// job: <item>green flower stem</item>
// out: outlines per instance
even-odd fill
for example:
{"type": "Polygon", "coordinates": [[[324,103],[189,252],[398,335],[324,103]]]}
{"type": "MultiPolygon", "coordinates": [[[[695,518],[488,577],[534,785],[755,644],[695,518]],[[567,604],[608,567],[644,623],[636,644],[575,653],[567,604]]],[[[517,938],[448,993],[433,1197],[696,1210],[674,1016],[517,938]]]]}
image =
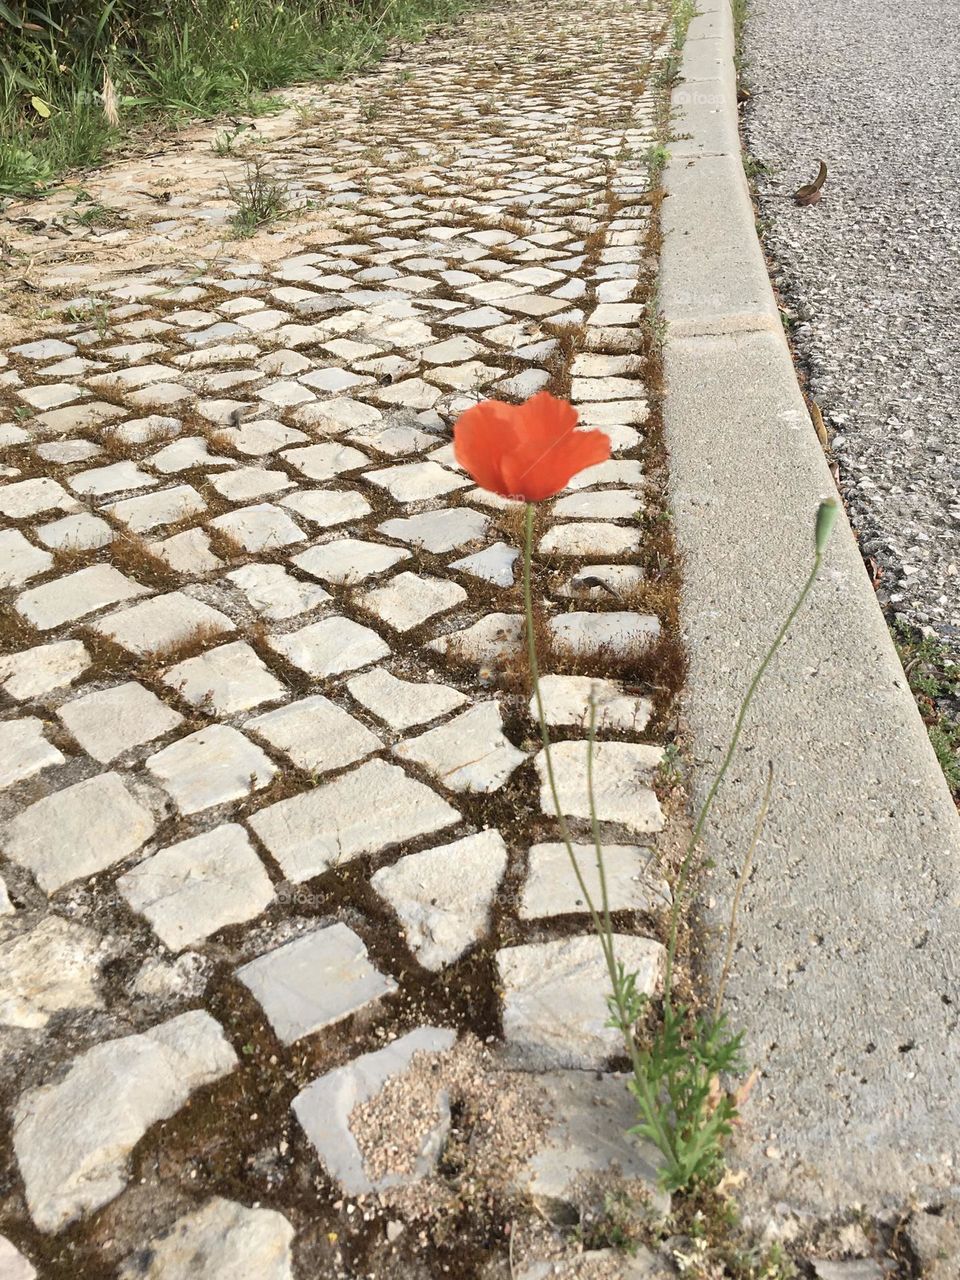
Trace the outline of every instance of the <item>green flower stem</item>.
{"type": "Polygon", "coordinates": [[[654,1132],[657,1146],[668,1161],[676,1168],[677,1163],[671,1142],[662,1122],[659,1101],[651,1090],[636,1042],[616,961],[605,874],[592,782],[595,707],[591,704],[590,740],[588,746],[588,792],[601,887],[603,916],[598,912],[579,866],[559,796],[552,759],[550,738],[542,698],[534,625],[531,578],[532,552],[535,515],[534,503],[526,503],[523,572],[523,589],[529,664],[548,781],[562,840],[603,950],[625,1047],[629,1056],[636,1086],[647,1121],[654,1132]]]}

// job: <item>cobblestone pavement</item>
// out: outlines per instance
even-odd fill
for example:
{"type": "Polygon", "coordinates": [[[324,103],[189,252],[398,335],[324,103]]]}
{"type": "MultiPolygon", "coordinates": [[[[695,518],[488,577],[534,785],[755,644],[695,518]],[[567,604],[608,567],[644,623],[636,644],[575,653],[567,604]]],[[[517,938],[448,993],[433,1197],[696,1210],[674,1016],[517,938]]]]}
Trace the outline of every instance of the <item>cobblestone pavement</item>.
{"type": "Polygon", "coordinates": [[[84,189],[8,210],[4,286],[14,319],[0,363],[2,643],[0,745],[0,1005],[5,1151],[0,1170],[1,1264],[46,1277],[133,1277],[506,1276],[509,1223],[523,1226],[526,1276],[564,1247],[544,1226],[525,1225],[517,1195],[546,1208],[585,1203],[586,1189],[650,1182],[649,1152],[623,1144],[631,1109],[621,1080],[598,1074],[617,1044],[605,1018],[603,963],[551,822],[520,651],[519,508],[478,491],[452,460],[450,423],[478,397],[524,398],[546,386],[575,399],[584,423],[610,432],[614,459],[584,474],[541,515],[536,575],[562,796],[579,838],[587,840],[585,710],[591,685],[599,697],[598,796],[622,955],[651,992],[659,979],[666,884],[651,857],[670,812],[657,772],[670,704],[656,665],[661,627],[644,573],[652,512],[641,318],[651,278],[646,152],[656,136],[655,57],[667,6],[599,1],[584,24],[582,5],[520,2],[472,18],[351,83],[291,93],[286,109],[239,134],[194,129],[162,151],[85,176],[84,189]],[[244,241],[230,238],[233,186],[258,177],[285,189],[293,212],[244,241]]]}
{"type": "Polygon", "coordinates": [[[744,29],[746,80],[755,95],[743,114],[746,146],[771,171],[756,178],[766,243],[796,318],[793,339],[809,372],[809,387],[831,429],[845,499],[883,602],[896,615],[939,636],[960,655],[960,423],[957,370],[960,231],[955,194],[959,131],[955,64],[960,43],[960,10],[949,0],[939,0],[910,11],[892,0],[867,0],[854,8],[840,0],[798,6],[790,0],[758,0],[744,29]],[[820,204],[797,208],[788,195],[814,176],[821,156],[830,168],[820,204]]]}

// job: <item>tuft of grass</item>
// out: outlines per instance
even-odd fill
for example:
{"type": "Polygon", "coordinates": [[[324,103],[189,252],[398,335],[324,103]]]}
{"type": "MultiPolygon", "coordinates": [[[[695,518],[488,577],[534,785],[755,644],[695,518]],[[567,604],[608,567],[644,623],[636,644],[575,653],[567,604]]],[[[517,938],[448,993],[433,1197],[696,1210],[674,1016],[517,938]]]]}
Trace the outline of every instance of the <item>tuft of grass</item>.
{"type": "Polygon", "coordinates": [[[0,195],[35,195],[52,185],[66,171],[93,166],[124,141],[157,121],[208,118],[224,113],[261,115],[287,106],[272,90],[301,80],[327,81],[356,71],[380,58],[393,39],[416,40],[432,25],[455,16],[474,0],[326,0],[287,0],[282,4],[263,4],[258,0],[172,0],[168,5],[144,5],[138,0],[30,0],[0,1],[0,195]]]}
{"type": "Polygon", "coordinates": [[[243,180],[236,184],[228,183],[228,194],[238,207],[231,219],[233,238],[246,238],[256,233],[260,229],[292,213],[286,186],[271,174],[268,167],[260,157],[246,164],[243,180]]]}
{"type": "Polygon", "coordinates": [[[960,808],[960,665],[955,662],[946,647],[935,638],[926,636],[901,620],[894,624],[894,639],[901,662],[927,729],[928,735],[955,801],[960,808]]]}

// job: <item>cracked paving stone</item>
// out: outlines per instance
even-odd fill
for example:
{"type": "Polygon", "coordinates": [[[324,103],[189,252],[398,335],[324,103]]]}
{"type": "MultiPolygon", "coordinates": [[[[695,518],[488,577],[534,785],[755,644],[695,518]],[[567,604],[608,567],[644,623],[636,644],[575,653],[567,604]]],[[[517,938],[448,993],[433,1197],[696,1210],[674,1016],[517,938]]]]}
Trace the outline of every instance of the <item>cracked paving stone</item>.
{"type": "Polygon", "coordinates": [[[357,669],[389,655],[389,648],[376,632],[340,615],[335,615],[294,631],[268,637],[268,645],[294,666],[316,679],[357,669]]]}
{"type": "Polygon", "coordinates": [[[271,1025],[282,1042],[291,1044],[332,1024],[397,990],[396,981],[380,972],[370,963],[366,948],[360,938],[341,921],[324,928],[315,929],[240,967],[235,973],[262,1006],[271,1025]]]}
{"type": "Polygon", "coordinates": [[[0,531],[0,588],[19,587],[35,577],[48,571],[54,565],[54,557],[48,552],[35,547],[17,529],[0,531]]]}
{"type": "Polygon", "coordinates": [[[248,564],[227,574],[226,578],[242,591],[251,607],[268,620],[285,620],[312,610],[332,598],[329,593],[315,584],[302,581],[294,577],[281,566],[273,564],[248,564]]]}
{"type": "Polygon", "coordinates": [[[353,763],[381,749],[384,744],[376,735],[332,701],[321,695],[315,695],[298,701],[245,722],[244,728],[264,738],[272,747],[288,756],[296,765],[315,776],[353,763]]]}
{"type": "Polygon", "coordinates": [[[152,835],[156,825],[152,813],[128,791],[117,774],[110,772],[93,777],[38,800],[8,822],[0,835],[0,847],[7,857],[30,870],[43,890],[49,895],[73,880],[93,875],[137,852],[152,835]]]}
{"type": "MultiPolygon", "coordinates": [[[[597,816],[600,822],[618,822],[633,833],[642,834],[661,831],[664,822],[658,799],[651,786],[653,775],[663,759],[663,749],[652,745],[620,742],[599,742],[594,749],[594,787],[597,816]]],[[[552,751],[555,778],[564,814],[569,817],[589,819],[591,815],[587,782],[587,742],[568,741],[555,744],[552,751]]],[[[540,805],[544,813],[552,815],[555,811],[542,751],[537,756],[535,762],[541,781],[540,805]]]]}
{"type": "Polygon", "coordinates": [[[358,603],[397,631],[404,632],[415,628],[430,618],[464,603],[468,598],[467,593],[455,583],[425,575],[404,572],[396,575],[385,584],[358,597],[358,603]]]}
{"type": "Polygon", "coordinates": [[[63,1010],[100,1007],[101,1002],[96,988],[101,967],[108,956],[100,935],[91,929],[51,913],[31,928],[0,927],[0,1024],[28,1029],[43,1028],[53,1015],[63,1010]]]}
{"type": "Polygon", "coordinates": [[[515,748],[503,733],[501,708],[495,700],[477,704],[449,721],[414,738],[407,739],[394,746],[394,753],[400,758],[420,765],[433,775],[442,785],[456,792],[489,793],[500,788],[527,756],[515,748]]]}
{"type": "Polygon", "coordinates": [[[287,513],[279,507],[269,503],[262,503],[218,516],[209,522],[209,528],[223,533],[249,553],[253,554],[284,547],[305,540],[306,534],[287,513]]]}
{"type": "Polygon", "coordinates": [[[173,524],[205,512],[208,507],[199,493],[191,485],[183,484],[146,495],[122,500],[105,506],[103,510],[125,525],[134,533],[145,533],[168,524],[173,524]]]}
{"type": "Polygon", "coordinates": [[[400,767],[376,759],[302,794],[280,801],[253,814],[247,821],[291,882],[300,883],[361,854],[376,853],[392,845],[434,833],[459,823],[462,815],[427,786],[409,777],[400,767]]]}
{"type": "Polygon", "coordinates": [[[377,526],[378,532],[406,543],[421,547],[433,553],[441,553],[457,549],[484,536],[488,527],[488,521],[486,517],[470,508],[455,508],[423,513],[409,517],[388,520],[377,526]]]}
{"type": "Polygon", "coordinates": [[[284,450],[281,455],[282,459],[307,478],[321,482],[333,479],[343,473],[354,471],[370,464],[370,458],[366,454],[352,447],[333,443],[322,443],[303,447],[284,450]]]}
{"type": "Polygon", "coordinates": [[[72,1059],[66,1075],[56,1083],[27,1090],[14,1108],[13,1142],[32,1219],[43,1232],[56,1232],[71,1221],[108,1203],[123,1191],[128,1179],[127,1160],[135,1145],[154,1123],[178,1111],[196,1088],[221,1078],[236,1067],[236,1057],[217,1023],[206,1011],[194,1010],[165,1021],[143,1033],[101,1043],[72,1059]]]}
{"type": "Polygon", "coordinates": [[[287,1280],[294,1280],[292,1253],[294,1229],[281,1212],[261,1207],[252,1208],[215,1196],[197,1210],[185,1214],[159,1235],[149,1240],[121,1265],[117,1280],[287,1280]]]}
{"type": "Polygon", "coordinates": [[[573,654],[599,654],[622,655],[638,645],[643,645],[660,635],[660,623],[656,617],[629,612],[607,612],[595,613],[583,612],[572,612],[549,619],[549,625],[557,650],[573,654]]]}
{"type": "Polygon", "coordinates": [[[172,951],[177,952],[202,941],[226,926],[251,920],[265,910],[274,897],[273,886],[245,831],[239,824],[226,823],[213,830],[159,850],[119,878],[117,888],[134,911],[146,917],[158,937],[172,951]]]}
{"type": "Polygon", "coordinates": [[[0,790],[33,776],[46,768],[63,763],[65,758],[59,750],[45,738],[43,721],[33,717],[23,719],[0,721],[0,790]]]}
{"type": "Polygon", "coordinates": [[[364,479],[387,491],[396,501],[406,504],[439,497],[459,489],[469,487],[472,482],[453,474],[435,462],[429,461],[396,465],[379,470],[365,472],[364,479]]]}
{"type": "Polygon", "coordinates": [[[188,703],[225,717],[266,703],[287,697],[287,688],[270,671],[249,645],[240,640],[208,650],[199,656],[184,660],[167,670],[162,677],[163,682],[188,703]]]}
{"type": "Polygon", "coordinates": [[[110,615],[93,625],[94,630],[112,640],[128,651],[141,656],[159,654],[200,635],[211,643],[217,637],[234,630],[234,624],[225,614],[181,592],[173,592],[110,615]]]}
{"type": "Polygon", "coordinates": [[[152,741],[172,731],[183,722],[183,717],[164,703],[153,693],[134,680],[121,685],[83,695],[61,705],[57,711],[59,719],[84,750],[100,763],[107,763],[131,749],[152,741]]]}
{"type": "Polygon", "coordinates": [[[449,686],[435,683],[416,683],[399,679],[380,667],[349,679],[346,685],[351,695],[376,717],[398,732],[427,723],[463,706],[468,700],[465,694],[449,686]]]}
{"type": "MultiPolygon", "coordinates": [[[[528,872],[519,909],[520,918],[533,919],[587,912],[588,907],[570,863],[566,846],[561,843],[544,843],[531,846],[528,858],[528,872]]],[[[672,900],[668,884],[658,873],[652,850],[638,846],[603,844],[604,863],[609,905],[612,911],[629,910],[650,913],[668,908],[672,900]]],[[[573,849],[589,893],[595,904],[601,903],[601,887],[594,845],[574,844],[573,849]]]]}
{"type": "Polygon", "coordinates": [[[385,571],[401,561],[410,558],[410,553],[404,549],[352,538],[343,538],[311,548],[292,558],[292,564],[325,582],[341,585],[352,585],[385,571]]]}
{"type": "MultiPolygon", "coordinates": [[[[610,731],[643,732],[653,712],[653,705],[648,699],[624,692],[617,682],[595,677],[552,675],[543,675],[540,681],[540,689],[547,723],[552,726],[577,726],[586,732],[589,727],[591,698],[595,707],[595,727],[597,732],[610,731]]],[[[537,717],[536,699],[532,697],[529,704],[531,715],[537,717]]]]}
{"type": "Polygon", "coordinates": [[[380,1093],[385,1085],[408,1069],[415,1055],[439,1053],[452,1049],[457,1035],[450,1029],[424,1026],[408,1032],[380,1050],[362,1055],[346,1065],[317,1078],[297,1095],[292,1104],[293,1111],[318,1154],[326,1172],[346,1196],[364,1195],[416,1182],[431,1172],[439,1159],[450,1123],[449,1102],[444,1091],[437,1089],[437,1121],[425,1134],[411,1171],[406,1173],[388,1173],[374,1183],[367,1174],[362,1153],[350,1125],[351,1114],[360,1106],[380,1093]]]}
{"type": "MultiPolygon", "coordinates": [[[[545,1070],[557,1068],[602,1069],[608,1060],[624,1051],[619,1031],[608,1026],[607,992],[609,984],[606,962],[595,933],[504,948],[495,954],[503,995],[502,1017],[506,1061],[527,1070],[545,1070]]],[[[653,997],[661,979],[665,950],[658,941],[633,935],[613,934],[615,953],[630,974],[635,972],[637,993],[653,997]]]]}
{"type": "Polygon", "coordinates": [[[91,665],[91,659],[84,645],[78,640],[67,640],[34,647],[14,654],[0,655],[0,688],[15,701],[25,701],[40,697],[71,684],[91,665]]]}
{"type": "Polygon", "coordinates": [[[15,607],[19,613],[40,630],[49,630],[109,606],[140,596],[150,594],[149,589],[126,577],[111,565],[98,563],[21,593],[17,598],[15,607]]]}
{"type": "Polygon", "coordinates": [[[214,724],[176,741],[147,759],[146,767],[175,802],[181,814],[188,815],[214,806],[243,798],[266,786],[275,775],[276,769],[264,752],[233,727],[214,724]]]}
{"type": "Polygon", "coordinates": [[[487,830],[454,842],[402,857],[393,866],[381,868],[371,878],[371,887],[393,907],[403,928],[405,941],[420,965],[434,972],[454,962],[486,933],[489,926],[491,904],[506,868],[507,848],[498,830],[487,830]]]}

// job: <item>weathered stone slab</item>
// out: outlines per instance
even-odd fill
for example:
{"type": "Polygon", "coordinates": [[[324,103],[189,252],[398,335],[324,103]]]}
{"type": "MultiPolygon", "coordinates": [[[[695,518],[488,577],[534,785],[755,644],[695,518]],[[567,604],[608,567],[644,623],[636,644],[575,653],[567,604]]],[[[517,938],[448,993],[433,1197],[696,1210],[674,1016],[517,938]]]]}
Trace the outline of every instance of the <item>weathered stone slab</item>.
{"type": "Polygon", "coordinates": [[[421,965],[432,971],[437,971],[456,960],[485,934],[489,925],[490,907],[506,868],[507,850],[499,831],[487,830],[452,843],[405,856],[391,866],[382,868],[371,877],[371,885],[393,907],[403,927],[407,944],[421,965]]]}
{"type": "Polygon", "coordinates": [[[227,925],[250,920],[264,911],[274,897],[273,886],[242,825],[230,823],[160,850],[120,877],[116,886],[133,910],[145,916],[165,945],[175,952],[196,944],[227,925]]]}
{"type": "Polygon", "coordinates": [[[247,721],[244,728],[261,736],[274,748],[284,753],[297,765],[313,775],[319,775],[355,762],[381,749],[384,745],[379,738],[335,703],[321,694],[298,701],[247,721]]]}
{"type": "MultiPolygon", "coordinates": [[[[609,1058],[624,1052],[619,1032],[607,1025],[610,979],[598,937],[592,933],[502,949],[496,956],[503,992],[503,1028],[507,1060],[527,1070],[563,1068],[601,1069],[609,1058]]],[[[615,953],[628,972],[637,974],[637,993],[653,996],[660,981],[665,951],[661,943],[650,939],[620,934],[614,936],[615,953]]]]}
{"type": "Polygon", "coordinates": [[[444,655],[469,661],[487,663],[509,656],[519,651],[524,643],[524,619],[520,614],[490,613],[469,627],[447,633],[430,642],[427,647],[444,655]]]}
{"type": "Polygon", "coordinates": [[[60,706],[57,712],[58,717],[84,750],[96,760],[107,763],[131,748],[139,746],[171,731],[182,722],[182,716],[164,703],[154,694],[134,680],[118,686],[84,695],[60,706]]]}
{"type": "MultiPolygon", "coordinates": [[[[663,758],[662,749],[651,745],[619,742],[600,742],[595,745],[593,773],[595,806],[599,821],[620,823],[634,833],[643,834],[662,830],[663,817],[657,797],[651,787],[652,776],[663,758]]],[[[587,819],[591,816],[587,777],[587,743],[569,741],[555,744],[552,749],[554,773],[561,804],[566,816],[587,819]]],[[[541,779],[540,803],[544,813],[555,814],[554,802],[547,778],[544,755],[541,751],[534,760],[541,779]]]]}
{"type": "Polygon", "coordinates": [[[275,767],[263,751],[232,727],[214,724],[175,742],[147,759],[146,766],[175,801],[182,814],[191,814],[212,806],[239,799],[267,785],[275,774],[275,767]]]}
{"type": "MultiPolygon", "coordinates": [[[[586,731],[590,723],[590,702],[594,705],[595,729],[598,734],[612,731],[643,732],[654,709],[650,699],[624,693],[617,682],[600,678],[581,676],[541,675],[540,688],[547,723],[552,726],[578,726],[586,731]]],[[[529,708],[531,716],[537,718],[536,697],[530,697],[529,708]]]]}
{"type": "Polygon", "coordinates": [[[225,614],[182,592],[171,592],[125,610],[114,613],[96,623],[94,629],[133,653],[143,656],[160,654],[193,639],[207,639],[211,644],[216,637],[234,630],[234,624],[225,614]]]}
{"type": "Polygon", "coordinates": [[[236,1066],[236,1057],[217,1023],[205,1011],[195,1010],[171,1019],[146,1032],[100,1044],[73,1059],[67,1075],[58,1082],[23,1093],[14,1110],[13,1142],[32,1218],[40,1231],[55,1232],[76,1218],[109,1202],[125,1188],[129,1153],[151,1125],[179,1110],[194,1089],[220,1078],[236,1066]]]}
{"type": "Polygon", "coordinates": [[[174,690],[188,703],[215,711],[219,716],[228,716],[287,696],[286,686],[276,678],[248,644],[236,641],[208,650],[171,667],[162,675],[163,683],[174,690]]]}
{"type": "MultiPolygon", "coordinates": [[[[531,847],[528,858],[528,872],[519,908],[519,915],[524,919],[545,918],[564,914],[587,913],[587,904],[571,864],[566,846],[561,843],[542,843],[531,847]]],[[[654,912],[670,906],[671,894],[666,880],[659,874],[652,850],[634,845],[602,844],[609,907],[613,912],[626,910],[654,912]]],[[[573,851],[594,907],[601,909],[602,897],[595,847],[591,844],[573,844],[573,851]]]]}
{"type": "Polygon", "coordinates": [[[292,563],[305,572],[326,582],[337,584],[354,584],[385,571],[400,561],[410,558],[410,553],[404,549],[353,538],[341,538],[313,547],[292,558],[292,563]]]}
{"type": "Polygon", "coordinates": [[[31,1029],[44,1027],[52,1015],[66,1009],[92,1008],[101,1004],[95,985],[106,953],[101,950],[101,937],[92,930],[51,913],[30,929],[20,929],[10,925],[0,929],[0,1024],[31,1029]]]}
{"type": "Polygon", "coordinates": [[[455,583],[427,575],[404,572],[394,576],[384,585],[369,591],[358,598],[361,605],[395,630],[405,633],[431,618],[467,601],[467,593],[455,583]]]}
{"type": "Polygon", "coordinates": [[[466,695],[446,685],[432,683],[424,684],[401,680],[380,667],[351,678],[346,685],[352,696],[382,721],[398,732],[426,723],[461,707],[467,700],[466,695]]]}
{"type": "Polygon", "coordinates": [[[248,819],[251,827],[281,867],[288,880],[298,884],[361,854],[377,852],[390,846],[453,826],[460,821],[460,814],[425,785],[407,776],[400,767],[375,759],[329,782],[260,810],[248,819]]]}
{"type": "Polygon", "coordinates": [[[415,545],[437,554],[453,550],[483,537],[488,527],[488,520],[482,514],[470,508],[456,508],[424,513],[408,517],[388,520],[377,526],[378,532],[411,545],[415,545]]]}
{"type": "Polygon", "coordinates": [[[268,620],[285,620],[313,610],[321,604],[331,599],[331,595],[318,585],[297,579],[280,565],[251,563],[227,574],[226,578],[241,590],[252,608],[268,620]]]}
{"type": "Polygon", "coordinates": [[[292,1257],[293,1227],[281,1213],[261,1207],[249,1208],[235,1202],[215,1197],[198,1209],[179,1218],[166,1231],[150,1240],[127,1259],[120,1269],[117,1280],[286,1280],[294,1280],[292,1257]]]}
{"type": "Polygon", "coordinates": [[[18,529],[0,530],[0,588],[17,587],[50,569],[53,564],[53,556],[30,543],[18,529]]]}
{"type": "Polygon", "coordinates": [[[43,730],[43,722],[35,717],[29,717],[24,719],[0,721],[0,790],[34,775],[45,768],[65,762],[62,753],[45,738],[43,730]]]}
{"type": "Polygon", "coordinates": [[[291,632],[269,637],[269,645],[296,667],[313,677],[318,678],[356,669],[387,656],[390,652],[389,648],[376,632],[342,616],[336,615],[291,632]]]}
{"type": "Polygon", "coordinates": [[[338,922],[325,928],[315,929],[240,967],[236,975],[251,991],[263,1008],[278,1037],[287,1045],[340,1020],[397,989],[394,980],[378,972],[369,961],[366,948],[359,937],[343,923],[338,922]]]}
{"type": "Polygon", "coordinates": [[[114,604],[148,594],[149,589],[126,577],[110,564],[96,564],[21,593],[16,602],[17,611],[40,630],[49,630],[114,604]]]}
{"type": "Polygon", "coordinates": [[[407,739],[396,745],[394,751],[398,757],[419,764],[430,772],[444,786],[454,791],[488,793],[500,788],[514,771],[526,758],[524,753],[516,749],[503,733],[500,706],[495,700],[478,704],[449,721],[414,738],[407,739]]]}
{"type": "Polygon", "coordinates": [[[622,655],[656,638],[660,632],[660,624],[657,617],[630,612],[570,612],[549,619],[549,626],[558,649],[573,654],[622,655]]]}
{"type": "Polygon", "coordinates": [[[153,833],[156,823],[149,810],[128,791],[116,773],[104,773],[44,797],[28,807],[10,821],[0,836],[0,847],[7,857],[31,870],[42,889],[51,894],[72,880],[92,875],[135,853],[153,833]]]}
{"type": "Polygon", "coordinates": [[[363,1195],[416,1181],[431,1172],[439,1157],[450,1121],[449,1102],[439,1089],[437,1099],[437,1123],[427,1131],[413,1169],[409,1174],[393,1173],[373,1182],[365,1171],[363,1155],[350,1127],[350,1117],[356,1108],[377,1095],[388,1081],[404,1073],[416,1053],[438,1053],[450,1050],[456,1039],[455,1031],[434,1027],[419,1027],[378,1051],[363,1055],[347,1065],[318,1078],[300,1092],[294,1100],[293,1109],[328,1173],[345,1195],[363,1195]]]}
{"type": "Polygon", "coordinates": [[[73,683],[90,664],[91,660],[83,644],[76,640],[67,640],[34,647],[14,654],[0,655],[0,687],[15,701],[24,701],[39,697],[73,683]]]}

